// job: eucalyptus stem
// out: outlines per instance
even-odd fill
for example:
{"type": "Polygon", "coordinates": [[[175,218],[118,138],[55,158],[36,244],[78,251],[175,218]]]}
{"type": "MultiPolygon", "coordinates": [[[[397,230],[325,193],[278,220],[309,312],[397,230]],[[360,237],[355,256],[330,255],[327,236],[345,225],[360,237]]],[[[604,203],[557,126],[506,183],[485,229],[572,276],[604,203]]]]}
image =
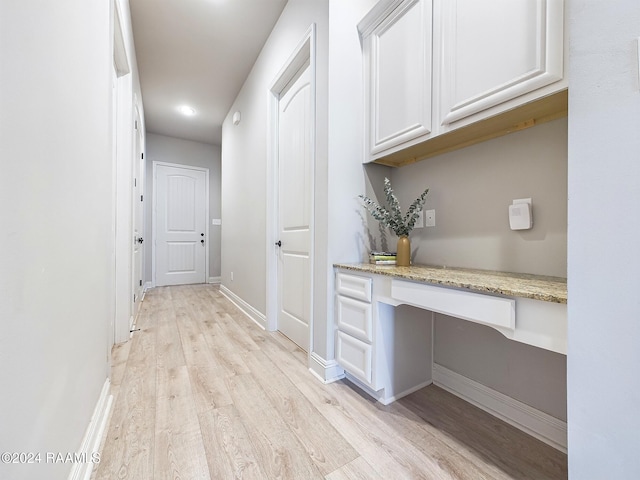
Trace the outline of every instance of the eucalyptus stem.
{"type": "Polygon", "coordinates": [[[399,202],[392,189],[390,180],[385,177],[384,184],[384,190],[387,206],[381,205],[364,195],[359,195],[363,202],[365,207],[374,219],[378,220],[383,226],[390,229],[397,236],[408,235],[413,230],[415,223],[424,204],[429,190],[428,188],[412,203],[405,215],[403,215],[399,202]]]}

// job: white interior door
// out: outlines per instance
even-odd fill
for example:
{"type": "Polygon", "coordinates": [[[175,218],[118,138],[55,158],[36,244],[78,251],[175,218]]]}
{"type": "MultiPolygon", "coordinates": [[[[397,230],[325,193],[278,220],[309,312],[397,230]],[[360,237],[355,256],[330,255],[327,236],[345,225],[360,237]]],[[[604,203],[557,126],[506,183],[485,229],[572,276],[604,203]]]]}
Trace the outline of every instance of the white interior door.
{"type": "Polygon", "coordinates": [[[311,77],[308,61],[294,79],[283,91],[279,100],[278,139],[278,220],[279,243],[278,278],[278,329],[307,352],[309,347],[311,267],[310,262],[311,238],[312,162],[312,130],[311,77]]]}
{"type": "Polygon", "coordinates": [[[133,275],[132,279],[133,289],[133,318],[136,318],[139,310],[143,291],[143,282],[142,278],[144,251],[144,245],[143,192],[143,185],[144,163],[142,148],[142,142],[141,121],[136,108],[135,133],[135,155],[133,161],[133,240],[133,257],[132,261],[133,269],[133,275]]]}
{"type": "Polygon", "coordinates": [[[156,164],[155,177],[156,206],[155,281],[157,286],[185,284],[205,283],[206,276],[207,226],[207,170],[156,164]]]}

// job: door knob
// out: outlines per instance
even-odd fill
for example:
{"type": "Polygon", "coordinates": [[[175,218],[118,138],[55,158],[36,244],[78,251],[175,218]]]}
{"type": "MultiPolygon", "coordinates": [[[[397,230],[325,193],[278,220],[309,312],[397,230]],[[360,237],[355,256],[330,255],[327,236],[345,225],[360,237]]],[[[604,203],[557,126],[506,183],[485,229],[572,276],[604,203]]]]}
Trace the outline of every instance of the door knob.
{"type": "Polygon", "coordinates": [[[143,241],[143,237],[139,237],[137,240],[138,243],[141,244],[142,244],[144,240],[143,241]]]}
{"type": "Polygon", "coordinates": [[[279,247],[283,246],[282,245],[282,243],[280,240],[276,242],[275,245],[279,247]]]}
{"type": "Polygon", "coordinates": [[[202,246],[203,244],[204,246],[205,241],[203,238],[201,241],[202,246]]]}

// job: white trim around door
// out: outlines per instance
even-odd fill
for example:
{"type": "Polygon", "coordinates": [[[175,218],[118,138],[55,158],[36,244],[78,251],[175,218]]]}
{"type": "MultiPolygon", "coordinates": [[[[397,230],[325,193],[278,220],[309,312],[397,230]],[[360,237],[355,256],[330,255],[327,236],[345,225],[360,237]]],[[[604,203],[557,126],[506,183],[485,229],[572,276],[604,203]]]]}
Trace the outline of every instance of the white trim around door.
{"type": "Polygon", "coordinates": [[[311,167],[310,230],[311,234],[309,298],[309,352],[313,352],[313,324],[314,250],[315,176],[316,154],[316,26],[312,23],[299,43],[272,82],[269,92],[269,124],[267,166],[267,208],[266,257],[267,261],[266,278],[266,330],[275,331],[278,327],[278,250],[276,246],[278,239],[278,180],[279,176],[278,167],[278,140],[279,136],[278,127],[278,112],[280,95],[294,78],[304,64],[308,62],[310,67],[311,83],[311,102],[312,140],[311,167]]]}

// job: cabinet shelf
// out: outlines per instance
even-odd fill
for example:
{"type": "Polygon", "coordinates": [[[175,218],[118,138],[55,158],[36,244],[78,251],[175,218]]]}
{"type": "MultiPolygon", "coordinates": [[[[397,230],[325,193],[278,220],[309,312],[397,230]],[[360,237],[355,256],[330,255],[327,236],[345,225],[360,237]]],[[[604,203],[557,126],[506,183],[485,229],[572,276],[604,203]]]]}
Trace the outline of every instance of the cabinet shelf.
{"type": "Polygon", "coordinates": [[[494,116],[426,140],[376,159],[374,163],[395,167],[405,166],[431,157],[463,148],[475,144],[560,118],[567,117],[568,113],[568,93],[566,89],[536,100],[532,102],[494,116]]]}

